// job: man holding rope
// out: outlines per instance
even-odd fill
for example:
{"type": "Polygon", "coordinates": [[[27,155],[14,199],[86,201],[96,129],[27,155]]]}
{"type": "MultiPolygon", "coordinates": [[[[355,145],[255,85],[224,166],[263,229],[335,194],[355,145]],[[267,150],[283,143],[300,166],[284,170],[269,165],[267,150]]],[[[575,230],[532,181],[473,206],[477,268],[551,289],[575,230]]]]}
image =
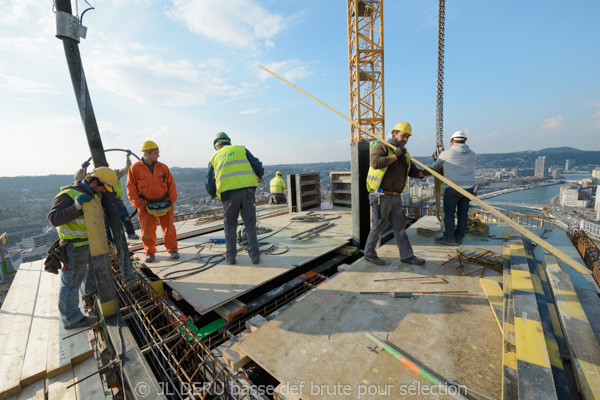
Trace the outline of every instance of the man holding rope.
{"type": "Polygon", "coordinates": [[[365,245],[364,254],[364,259],[377,265],[385,265],[385,261],[377,256],[375,248],[380,238],[389,221],[392,226],[397,245],[399,249],[401,261],[410,264],[423,265],[425,260],[414,255],[413,250],[406,233],[406,222],[401,200],[401,195],[405,187],[408,177],[423,179],[425,175],[423,170],[419,169],[407,157],[408,153],[405,146],[412,133],[411,125],[406,122],[400,122],[391,130],[392,142],[397,147],[395,151],[383,143],[373,142],[370,157],[370,166],[367,178],[367,188],[369,192],[369,203],[372,207],[372,226],[365,245]]]}

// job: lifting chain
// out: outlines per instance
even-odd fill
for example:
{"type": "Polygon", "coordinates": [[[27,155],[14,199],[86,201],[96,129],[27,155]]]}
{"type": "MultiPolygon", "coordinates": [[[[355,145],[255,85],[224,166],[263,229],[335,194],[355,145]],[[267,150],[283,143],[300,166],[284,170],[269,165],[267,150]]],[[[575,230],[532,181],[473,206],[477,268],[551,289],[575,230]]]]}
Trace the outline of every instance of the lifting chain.
{"type": "MultiPolygon", "coordinates": [[[[76,14],[74,15],[78,18],[79,18],[78,5],[78,0],[76,0],[75,3],[76,14]]],[[[56,7],[56,0],[54,0],[52,9],[53,13],[56,13],[57,8],[56,7]]]]}
{"type": "Polygon", "coordinates": [[[445,31],[444,33],[445,25],[445,0],[439,0],[438,34],[438,59],[437,82],[437,93],[436,116],[436,147],[432,158],[437,159],[438,155],[444,150],[443,137],[443,97],[444,75],[444,43],[445,31]]]}

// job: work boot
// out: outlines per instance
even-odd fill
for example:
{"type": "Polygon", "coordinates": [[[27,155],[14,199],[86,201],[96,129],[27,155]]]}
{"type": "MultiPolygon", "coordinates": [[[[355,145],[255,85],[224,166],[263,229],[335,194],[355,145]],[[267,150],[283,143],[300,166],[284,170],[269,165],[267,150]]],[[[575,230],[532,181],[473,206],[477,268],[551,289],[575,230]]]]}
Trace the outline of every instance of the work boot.
{"type": "Polygon", "coordinates": [[[150,263],[155,261],[155,254],[147,254],[145,260],[146,263],[150,263]]]}
{"type": "Polygon", "coordinates": [[[365,255],[364,258],[367,261],[376,265],[382,266],[386,264],[386,262],[382,259],[376,256],[374,257],[370,257],[365,255]]]}
{"type": "Polygon", "coordinates": [[[134,240],[140,239],[139,238],[139,236],[135,233],[130,233],[129,235],[128,233],[128,238],[134,240]]]}
{"type": "Polygon", "coordinates": [[[453,241],[449,241],[443,238],[444,237],[434,238],[434,242],[441,245],[452,246],[456,246],[457,244],[457,243],[453,241]]]}
{"type": "Polygon", "coordinates": [[[252,258],[252,264],[259,264],[260,262],[260,257],[255,257],[257,258],[252,258]]]}
{"type": "Polygon", "coordinates": [[[179,259],[180,257],[180,253],[179,255],[178,251],[174,251],[170,253],[170,258],[173,259],[179,259]]]}
{"type": "Polygon", "coordinates": [[[413,255],[412,257],[405,259],[401,259],[401,262],[404,263],[417,265],[421,265],[425,264],[426,261],[424,259],[417,257],[413,255]]]}
{"type": "Polygon", "coordinates": [[[227,262],[231,265],[237,264],[236,263],[236,259],[234,258],[230,258],[226,256],[225,258],[227,262]]]}
{"type": "Polygon", "coordinates": [[[74,323],[70,324],[64,326],[67,330],[79,328],[82,328],[90,326],[96,323],[97,321],[97,317],[93,316],[84,316],[78,321],[74,323]]]}

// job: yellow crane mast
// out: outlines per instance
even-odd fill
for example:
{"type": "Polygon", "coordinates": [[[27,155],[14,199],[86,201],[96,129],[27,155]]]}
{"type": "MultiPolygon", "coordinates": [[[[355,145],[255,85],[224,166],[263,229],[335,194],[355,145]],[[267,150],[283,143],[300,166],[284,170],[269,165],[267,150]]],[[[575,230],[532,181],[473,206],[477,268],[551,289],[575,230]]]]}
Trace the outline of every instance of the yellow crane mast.
{"type": "MultiPolygon", "coordinates": [[[[383,62],[383,0],[347,0],[348,23],[349,63],[350,91],[350,118],[356,123],[367,128],[377,136],[384,140],[384,79],[383,62]]],[[[362,140],[366,140],[361,132],[355,125],[351,123],[351,142],[358,142],[362,140]]]]}

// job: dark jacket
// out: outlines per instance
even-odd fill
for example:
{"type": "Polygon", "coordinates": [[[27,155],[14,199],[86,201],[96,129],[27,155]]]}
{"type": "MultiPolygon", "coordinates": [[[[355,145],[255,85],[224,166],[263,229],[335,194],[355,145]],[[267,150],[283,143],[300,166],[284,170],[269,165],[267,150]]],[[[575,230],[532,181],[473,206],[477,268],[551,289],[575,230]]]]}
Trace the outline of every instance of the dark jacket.
{"type": "MultiPolygon", "coordinates": [[[[77,209],[73,200],[68,194],[63,194],[55,198],[52,207],[47,218],[52,225],[56,227],[66,224],[76,219],[84,213],[82,211],[77,209]]],[[[83,193],[87,193],[93,198],[94,194],[88,186],[83,182],[77,181],[68,186],[61,187],[61,191],[70,188],[74,189],[83,193]]]]}
{"type": "MultiPolygon", "coordinates": [[[[370,166],[377,169],[384,169],[387,165],[387,170],[384,176],[380,187],[385,191],[402,192],[406,184],[408,164],[405,156],[403,156],[399,159],[391,164],[389,164],[391,157],[395,157],[394,155],[388,156],[388,148],[384,143],[380,143],[371,151],[370,160],[370,166]]],[[[413,178],[419,178],[421,171],[413,162],[411,165],[408,175],[413,178]]]]}

